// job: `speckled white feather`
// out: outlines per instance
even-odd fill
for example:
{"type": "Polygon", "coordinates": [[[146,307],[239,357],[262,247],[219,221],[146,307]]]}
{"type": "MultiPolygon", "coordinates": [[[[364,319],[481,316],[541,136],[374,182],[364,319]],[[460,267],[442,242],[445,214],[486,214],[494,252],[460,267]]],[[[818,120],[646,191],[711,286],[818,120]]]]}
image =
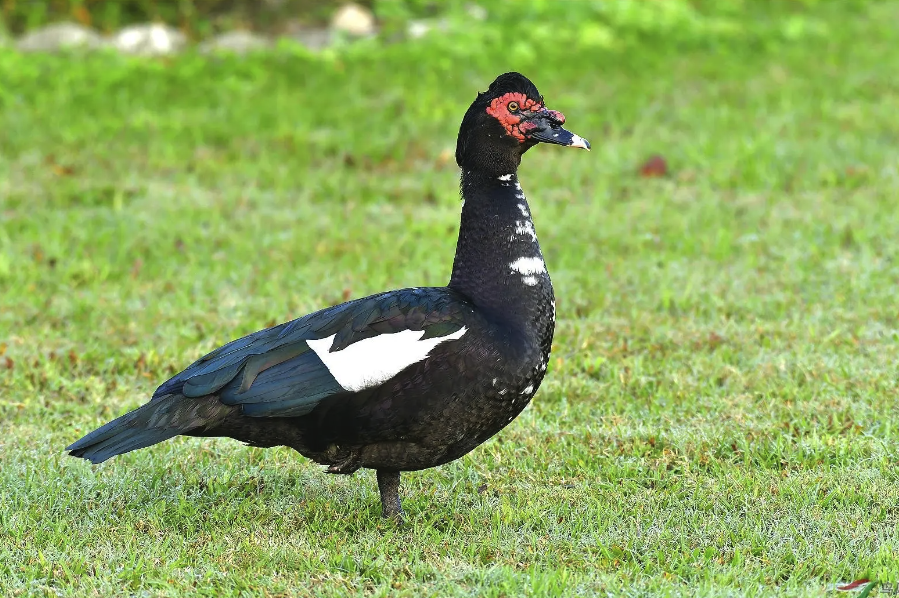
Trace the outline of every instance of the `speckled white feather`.
{"type": "Polygon", "coordinates": [[[530,220],[525,220],[523,221],[516,221],[516,227],[515,232],[520,235],[525,235],[529,236],[531,241],[536,241],[537,239],[536,233],[533,224],[530,220]]]}

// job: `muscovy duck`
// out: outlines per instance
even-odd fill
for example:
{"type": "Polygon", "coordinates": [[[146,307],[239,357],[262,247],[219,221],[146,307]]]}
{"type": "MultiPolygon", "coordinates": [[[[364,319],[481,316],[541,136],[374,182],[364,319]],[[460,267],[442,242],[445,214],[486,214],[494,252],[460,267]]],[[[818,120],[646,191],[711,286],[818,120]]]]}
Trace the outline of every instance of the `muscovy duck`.
{"type": "Polygon", "coordinates": [[[541,142],[588,149],[588,141],[562,128],[566,118],[559,112],[547,109],[535,85],[523,75],[513,72],[500,75],[484,94],[480,92],[462,119],[455,156],[461,171],[462,215],[451,279],[447,287],[401,289],[351,301],[237,339],[204,356],[160,386],[148,403],[110,422],[67,447],[70,454],[96,463],[179,435],[234,438],[256,447],[288,446],[337,474],[351,474],[360,468],[375,468],[384,517],[402,517],[399,495],[400,472],[430,468],[460,458],[508,425],[530,402],[546,373],[555,323],[555,297],[517,171],[524,152],[541,142]]]}

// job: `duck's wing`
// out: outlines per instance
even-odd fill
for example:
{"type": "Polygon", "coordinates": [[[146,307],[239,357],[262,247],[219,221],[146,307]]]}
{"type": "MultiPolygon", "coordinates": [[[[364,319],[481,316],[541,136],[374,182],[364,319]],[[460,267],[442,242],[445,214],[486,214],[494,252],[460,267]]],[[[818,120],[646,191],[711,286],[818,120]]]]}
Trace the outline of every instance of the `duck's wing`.
{"type": "Polygon", "coordinates": [[[293,417],[308,414],[326,397],[361,391],[386,382],[410,365],[424,360],[435,346],[461,338],[466,333],[465,320],[473,308],[459,295],[446,288],[413,288],[389,292],[341,304],[233,341],[206,355],[159,387],[152,398],[181,395],[189,399],[213,395],[226,405],[239,405],[245,415],[257,417],[293,417]]]}

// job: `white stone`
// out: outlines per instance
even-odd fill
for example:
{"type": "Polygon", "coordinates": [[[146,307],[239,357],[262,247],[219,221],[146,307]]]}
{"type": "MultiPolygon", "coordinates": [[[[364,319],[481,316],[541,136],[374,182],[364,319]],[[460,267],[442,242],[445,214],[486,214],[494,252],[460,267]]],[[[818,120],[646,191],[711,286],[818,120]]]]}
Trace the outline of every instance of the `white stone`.
{"type": "Polygon", "coordinates": [[[323,339],[307,340],[307,344],[318,356],[338,383],[347,391],[358,391],[385,382],[409,366],[427,358],[431,350],[441,343],[461,338],[467,330],[465,326],[456,332],[442,337],[422,339],[426,331],[405,330],[395,333],[383,334],[356,342],[339,351],[331,352],[330,349],[336,334],[323,339]]]}
{"type": "Polygon", "coordinates": [[[158,23],[150,23],[127,26],[113,36],[113,46],[125,53],[148,56],[167,55],[177,52],[184,48],[187,42],[186,36],[178,30],[166,25],[158,23]]]}
{"type": "Polygon", "coordinates": [[[59,22],[29,32],[19,39],[16,44],[19,50],[25,52],[41,52],[56,51],[69,48],[96,48],[104,45],[103,38],[96,32],[79,24],[67,22],[59,22]]]}
{"type": "Polygon", "coordinates": [[[334,36],[331,30],[323,28],[297,28],[290,33],[288,38],[300,44],[309,50],[318,51],[330,46],[334,40],[334,36]]]}
{"type": "Polygon", "coordinates": [[[479,5],[475,4],[468,4],[465,9],[466,13],[474,20],[482,21],[486,19],[488,15],[487,10],[483,7],[479,5]]]}
{"type": "Polygon", "coordinates": [[[413,20],[408,23],[407,28],[407,35],[413,39],[418,39],[425,36],[431,29],[431,25],[428,21],[420,20],[413,20]]]}
{"type": "Polygon", "coordinates": [[[334,15],[331,21],[331,28],[353,36],[359,37],[372,35],[376,32],[374,15],[368,9],[353,3],[349,3],[340,7],[334,15]]]}
{"type": "Polygon", "coordinates": [[[242,54],[267,48],[271,45],[268,39],[251,32],[236,30],[219,35],[207,40],[200,44],[198,48],[200,52],[207,53],[217,52],[242,54]]]}
{"type": "Polygon", "coordinates": [[[447,19],[438,19],[434,20],[431,19],[427,20],[410,20],[406,29],[407,36],[412,39],[419,39],[434,31],[445,31],[449,29],[450,24],[447,19]]]}

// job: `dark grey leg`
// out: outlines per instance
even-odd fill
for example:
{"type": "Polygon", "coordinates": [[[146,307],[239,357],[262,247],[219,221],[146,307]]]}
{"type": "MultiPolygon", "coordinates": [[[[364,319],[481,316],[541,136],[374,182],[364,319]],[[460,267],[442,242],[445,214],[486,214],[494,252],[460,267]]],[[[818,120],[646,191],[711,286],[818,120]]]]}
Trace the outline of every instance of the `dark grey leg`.
{"type": "Polygon", "coordinates": [[[394,471],[377,469],[377,478],[380,494],[382,506],[382,517],[402,519],[402,509],[398,492],[400,484],[400,472],[394,471]]]}

